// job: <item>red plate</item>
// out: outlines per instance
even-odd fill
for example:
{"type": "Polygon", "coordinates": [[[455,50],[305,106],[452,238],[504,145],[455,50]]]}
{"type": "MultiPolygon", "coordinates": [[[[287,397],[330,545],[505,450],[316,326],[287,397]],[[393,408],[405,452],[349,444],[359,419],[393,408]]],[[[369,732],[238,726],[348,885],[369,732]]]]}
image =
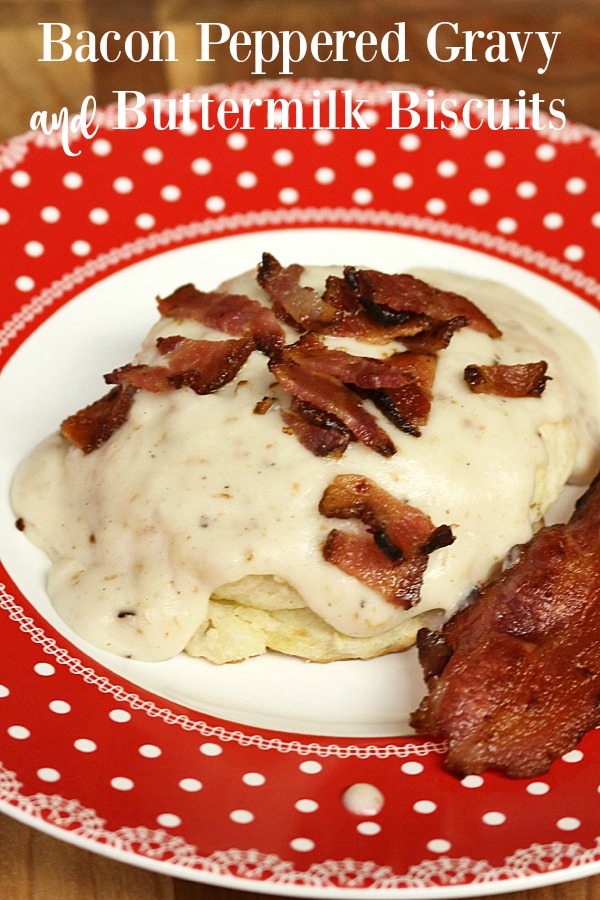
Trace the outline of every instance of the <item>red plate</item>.
{"type": "MultiPolygon", "coordinates": [[[[118,664],[69,635],[53,615],[43,591],[44,558],[15,531],[7,495],[19,457],[89,390],[103,362],[85,357],[91,333],[100,357],[122,362],[130,351],[113,311],[128,306],[138,283],[147,296],[189,280],[189,266],[203,269],[207,287],[257,262],[259,248],[285,252],[287,261],[378,264],[395,256],[501,278],[535,295],[594,342],[600,329],[600,206],[595,189],[600,171],[600,134],[570,124],[562,131],[426,130],[389,131],[389,85],[303,82],[265,83],[211,89],[213,97],[298,96],[308,105],[315,89],[349,89],[366,102],[369,130],[215,130],[157,131],[149,124],[140,130],[114,131],[114,111],[103,112],[95,139],[73,141],[80,154],[70,159],[56,142],[29,134],[0,147],[0,231],[3,249],[0,342],[0,414],[3,424],[0,596],[0,709],[0,809],[38,828],[112,857],[182,877],[276,894],[411,897],[479,895],[600,872],[600,818],[598,812],[600,734],[592,732],[542,779],[511,781],[493,774],[456,781],[441,766],[441,748],[374,721],[355,731],[315,699],[315,712],[254,707],[211,697],[217,670],[201,698],[168,681],[178,669],[118,664]],[[386,802],[376,815],[353,815],[340,800],[345,789],[357,781],[376,785],[386,802]]],[[[336,666],[335,677],[310,667],[314,690],[339,682],[361,670],[336,666]]],[[[146,323],[136,318],[134,332],[141,339],[146,323]]],[[[270,674],[251,663],[245,671],[270,674]]]]}

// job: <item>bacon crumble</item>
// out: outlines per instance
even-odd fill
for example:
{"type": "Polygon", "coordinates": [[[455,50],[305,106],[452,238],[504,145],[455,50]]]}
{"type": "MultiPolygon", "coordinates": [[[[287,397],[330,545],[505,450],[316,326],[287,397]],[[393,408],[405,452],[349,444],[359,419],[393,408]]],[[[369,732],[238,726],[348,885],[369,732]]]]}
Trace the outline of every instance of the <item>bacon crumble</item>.
{"type": "Polygon", "coordinates": [[[84,454],[88,454],[102,445],[124,424],[128,417],[133,401],[136,388],[132,386],[126,386],[118,385],[103,397],[65,419],[61,425],[61,434],[71,443],[80,449],[84,454]]]}
{"type": "Polygon", "coordinates": [[[501,364],[484,366],[472,365],[467,366],[464,371],[464,379],[472,393],[480,394],[493,394],[508,398],[541,397],[549,378],[546,374],[548,364],[543,360],[536,363],[505,365],[501,364]]]}

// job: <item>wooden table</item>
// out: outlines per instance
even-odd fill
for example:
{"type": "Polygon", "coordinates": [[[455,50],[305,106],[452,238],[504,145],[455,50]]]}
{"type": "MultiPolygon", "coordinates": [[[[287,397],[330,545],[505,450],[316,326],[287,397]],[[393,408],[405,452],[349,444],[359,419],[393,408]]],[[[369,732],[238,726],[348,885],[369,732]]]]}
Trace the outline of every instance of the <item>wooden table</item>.
{"type": "MultiPolygon", "coordinates": [[[[64,106],[77,111],[84,97],[92,92],[100,104],[112,101],[114,89],[137,90],[147,93],[252,77],[248,66],[222,57],[211,63],[195,63],[196,21],[221,21],[235,29],[302,29],[306,35],[321,29],[389,30],[398,19],[406,22],[410,61],[401,64],[348,62],[322,65],[312,62],[297,66],[293,75],[382,79],[445,87],[495,97],[516,97],[519,89],[548,98],[564,96],[568,118],[600,128],[600,2],[596,0],[487,0],[483,3],[472,0],[365,0],[295,0],[286,4],[274,4],[269,0],[206,0],[201,4],[186,0],[0,0],[0,141],[28,129],[31,114],[38,109],[57,111],[64,106]],[[63,21],[75,32],[85,28],[99,34],[111,29],[127,33],[133,30],[168,29],[176,33],[180,62],[163,63],[79,63],[71,61],[57,65],[40,62],[40,21],[63,21]],[[434,62],[426,51],[424,35],[438,21],[460,22],[460,29],[561,31],[550,67],[542,77],[535,71],[540,63],[434,62]]],[[[0,897],[10,900],[137,900],[232,899],[255,895],[186,882],[115,862],[55,840],[12,819],[0,815],[0,897]]],[[[555,886],[512,894],[515,900],[587,900],[600,897],[599,876],[555,886]]],[[[266,75],[273,78],[278,72],[267,66],[266,75]]]]}

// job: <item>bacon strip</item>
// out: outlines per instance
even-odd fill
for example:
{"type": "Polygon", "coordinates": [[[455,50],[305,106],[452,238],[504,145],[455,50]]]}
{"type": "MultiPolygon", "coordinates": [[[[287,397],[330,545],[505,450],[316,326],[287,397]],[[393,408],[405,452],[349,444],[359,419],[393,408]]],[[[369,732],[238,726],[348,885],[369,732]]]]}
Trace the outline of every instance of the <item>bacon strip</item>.
{"type": "Polygon", "coordinates": [[[453,292],[440,290],[408,274],[391,275],[371,270],[360,270],[348,266],[344,271],[344,277],[355,293],[358,299],[371,316],[385,325],[397,322],[410,321],[416,317],[424,320],[422,331],[434,324],[460,316],[467,318],[470,327],[494,337],[499,337],[501,333],[491,320],[474,304],[466,298],[453,292]]]}
{"type": "Polygon", "coordinates": [[[297,265],[291,265],[284,268],[273,255],[264,253],[258,269],[257,280],[273,301],[276,315],[300,330],[310,329],[314,326],[331,322],[336,314],[336,309],[321,297],[314,288],[301,286],[299,280],[304,267],[297,265]]]}
{"type": "Polygon", "coordinates": [[[127,385],[153,392],[161,392],[188,387],[198,394],[206,394],[214,392],[232,380],[237,374],[254,348],[254,341],[245,339],[220,341],[196,340],[177,336],[157,340],[157,346],[160,353],[167,357],[167,365],[163,366],[136,365],[128,364],[104,376],[107,383],[127,385]]]}
{"type": "Polygon", "coordinates": [[[455,316],[449,319],[444,320],[417,334],[411,337],[406,337],[401,340],[407,349],[417,352],[421,352],[434,353],[447,348],[453,336],[456,331],[469,325],[469,319],[465,316],[455,316]]]}
{"type": "Polygon", "coordinates": [[[340,475],[326,488],[319,506],[319,512],[327,518],[358,519],[369,528],[372,534],[382,534],[386,542],[399,550],[403,557],[411,557],[421,554],[427,554],[452,543],[454,539],[450,528],[445,525],[436,528],[429,517],[418,509],[397,499],[364,476],[354,475],[340,475]]]}
{"type": "Polygon", "coordinates": [[[359,398],[335,378],[315,373],[292,361],[291,362],[270,360],[269,368],[283,388],[299,400],[310,404],[320,410],[333,416],[343,424],[357,440],[384,456],[391,456],[396,452],[393,443],[387,434],[381,429],[372,415],[364,409],[359,398]]]}
{"type": "Polygon", "coordinates": [[[436,528],[427,515],[410,505],[398,500],[366,477],[356,475],[344,475],[336,477],[323,493],[318,512],[328,518],[359,519],[368,529],[360,535],[332,529],[327,538],[323,550],[324,558],[383,595],[388,601],[408,609],[418,603],[422,580],[427,564],[427,555],[435,550],[452,543],[454,538],[449,527],[445,525],[436,528]]]}
{"type": "Polygon", "coordinates": [[[136,388],[131,386],[117,386],[103,397],[65,419],[61,425],[61,433],[67,440],[87,454],[98,448],[109,439],[128,418],[136,388]]]}
{"type": "Polygon", "coordinates": [[[161,314],[166,317],[182,319],[192,319],[203,323],[212,328],[218,329],[230,335],[250,337],[254,338],[258,349],[270,355],[284,346],[285,335],[275,316],[273,310],[246,296],[221,292],[201,292],[192,284],[187,284],[180,287],[165,299],[158,298],[158,307],[161,314]]]}
{"type": "Polygon", "coordinates": [[[512,398],[533,397],[540,397],[549,378],[546,374],[547,364],[544,360],[534,363],[507,365],[502,364],[486,366],[468,365],[464,371],[464,379],[472,393],[480,394],[494,394],[499,396],[512,398]]]}
{"type": "Polygon", "coordinates": [[[546,772],[553,761],[572,749],[586,732],[600,723],[600,475],[579,502],[569,523],[542,528],[520,551],[515,563],[481,589],[479,596],[450,620],[439,633],[422,632],[419,639],[420,655],[430,691],[411,718],[416,731],[447,740],[446,768],[458,776],[494,769],[513,777],[535,777],[546,772]]]}
{"type": "Polygon", "coordinates": [[[281,415],[286,425],[296,436],[300,443],[317,456],[324,456],[341,457],[353,437],[350,431],[337,419],[333,416],[323,412],[308,404],[293,398],[290,409],[281,411],[281,415]]]}
{"type": "Polygon", "coordinates": [[[427,565],[427,556],[419,556],[396,565],[380,550],[368,534],[356,535],[334,529],[329,533],[323,548],[324,558],[349,575],[357,579],[382,595],[389,602],[399,606],[404,609],[409,609],[418,603],[423,576],[427,565]]]}
{"type": "Polygon", "coordinates": [[[387,359],[388,365],[396,368],[405,377],[405,383],[400,387],[388,388],[365,392],[385,416],[399,429],[416,437],[420,436],[422,427],[427,423],[432,401],[432,391],[437,365],[437,357],[430,353],[415,353],[406,350],[387,359]]]}

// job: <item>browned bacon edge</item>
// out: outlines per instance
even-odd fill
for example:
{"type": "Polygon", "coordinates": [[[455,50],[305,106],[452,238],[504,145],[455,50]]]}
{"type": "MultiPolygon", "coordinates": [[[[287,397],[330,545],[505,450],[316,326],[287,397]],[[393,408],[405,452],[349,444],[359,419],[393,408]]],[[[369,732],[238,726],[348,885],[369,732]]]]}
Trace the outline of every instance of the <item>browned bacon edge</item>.
{"type": "Polygon", "coordinates": [[[491,394],[509,398],[537,397],[541,396],[549,379],[546,375],[547,364],[544,360],[534,363],[507,365],[502,364],[482,366],[474,365],[467,366],[464,371],[464,379],[472,393],[491,394]]]}
{"type": "Polygon", "coordinates": [[[326,539],[323,550],[325,559],[380,593],[390,602],[408,610],[419,601],[421,583],[427,564],[427,555],[455,541],[448,525],[436,527],[425,513],[412,506],[397,499],[364,476],[350,474],[337,476],[325,490],[319,505],[319,513],[328,518],[357,519],[367,528],[361,535],[333,529],[326,539]]]}
{"type": "Polygon", "coordinates": [[[552,762],[574,747],[586,732],[600,723],[600,479],[599,475],[579,502],[569,523],[542,528],[527,545],[518,548],[517,561],[483,588],[476,599],[450,619],[441,632],[421,632],[418,639],[419,651],[429,692],[411,718],[416,731],[444,739],[449,743],[445,763],[448,770],[459,776],[494,769],[513,777],[535,777],[547,771],[552,762]]]}
{"type": "Polygon", "coordinates": [[[131,386],[119,386],[113,388],[103,397],[65,419],[61,425],[61,434],[71,443],[87,454],[96,449],[108,440],[121,426],[128,418],[136,389],[131,386]]]}
{"type": "Polygon", "coordinates": [[[303,267],[295,264],[284,268],[274,256],[265,252],[258,268],[257,280],[270,297],[273,303],[276,315],[301,330],[310,329],[315,325],[331,322],[336,315],[336,309],[320,296],[314,288],[299,285],[303,267]]]}

